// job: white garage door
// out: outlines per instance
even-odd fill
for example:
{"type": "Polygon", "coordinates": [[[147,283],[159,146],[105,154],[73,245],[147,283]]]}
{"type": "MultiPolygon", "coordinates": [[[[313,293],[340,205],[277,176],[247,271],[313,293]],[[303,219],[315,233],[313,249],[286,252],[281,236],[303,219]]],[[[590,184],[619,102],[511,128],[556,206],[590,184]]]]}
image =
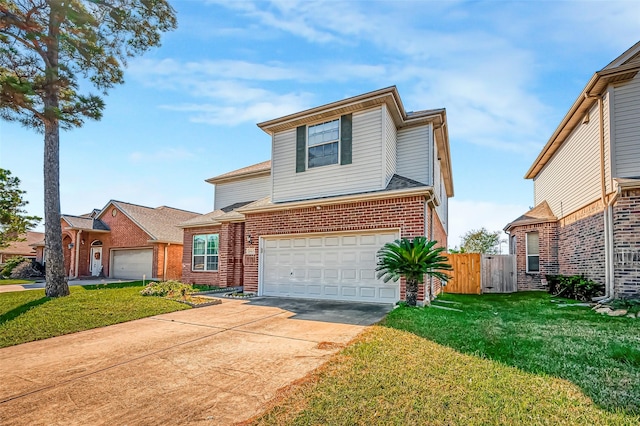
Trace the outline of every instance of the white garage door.
{"type": "Polygon", "coordinates": [[[386,283],[376,278],[376,253],[385,243],[393,241],[399,237],[397,231],[354,234],[320,234],[263,239],[262,288],[262,295],[273,296],[390,303],[395,303],[399,298],[399,283],[391,281],[386,283]]]}
{"type": "Polygon", "coordinates": [[[153,249],[138,249],[134,250],[112,250],[112,264],[111,277],[116,278],[137,279],[141,280],[144,274],[147,279],[152,278],[153,249]]]}

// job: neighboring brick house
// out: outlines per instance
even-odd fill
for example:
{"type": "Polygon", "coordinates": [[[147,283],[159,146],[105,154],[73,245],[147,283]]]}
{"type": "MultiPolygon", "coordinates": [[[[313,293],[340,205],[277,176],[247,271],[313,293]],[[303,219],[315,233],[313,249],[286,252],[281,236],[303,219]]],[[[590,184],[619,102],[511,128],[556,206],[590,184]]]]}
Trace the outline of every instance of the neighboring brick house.
{"type": "MultiPolygon", "coordinates": [[[[245,290],[271,296],[395,303],[404,297],[404,284],[391,282],[385,283],[375,277],[376,253],[386,243],[401,237],[427,236],[438,241],[443,248],[447,246],[448,199],[453,193],[446,113],[444,109],[406,113],[396,87],[390,87],[258,124],[271,137],[272,153],[271,160],[208,179],[215,187],[214,211],[184,222],[183,281],[227,287],[243,285],[245,290]]],[[[421,286],[418,301],[424,303],[425,289],[421,286]]],[[[439,292],[439,283],[429,280],[427,284],[439,292]]]]}
{"type": "Polygon", "coordinates": [[[536,159],[525,177],[534,181],[535,208],[505,227],[511,238],[511,251],[517,255],[518,273],[518,289],[523,290],[545,288],[545,274],[584,275],[606,286],[606,297],[636,297],[640,295],[640,74],[640,41],[601,70],[595,73],[536,159]]]}
{"type": "MultiPolygon", "coordinates": [[[[183,250],[182,241],[182,229],[177,225],[200,214],[164,206],[153,208],[112,200],[103,208],[81,216],[61,215],[64,262],[65,271],[69,277],[102,276],[114,278],[133,279],[151,278],[162,279],[181,279],[183,250]]],[[[38,261],[43,262],[44,241],[36,245],[38,261]]]]}
{"type": "Polygon", "coordinates": [[[12,242],[8,247],[0,250],[0,264],[4,264],[9,259],[20,256],[30,259],[36,259],[36,251],[33,245],[44,239],[44,233],[28,231],[20,237],[24,240],[12,242]]]}

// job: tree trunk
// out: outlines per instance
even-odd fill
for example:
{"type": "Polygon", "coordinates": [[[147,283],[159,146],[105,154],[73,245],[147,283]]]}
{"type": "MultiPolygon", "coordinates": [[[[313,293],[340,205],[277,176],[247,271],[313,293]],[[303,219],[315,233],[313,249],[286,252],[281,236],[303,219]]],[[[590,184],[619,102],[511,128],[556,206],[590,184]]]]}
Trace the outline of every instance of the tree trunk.
{"type": "Polygon", "coordinates": [[[62,233],[60,219],[59,151],[59,121],[58,117],[59,103],[58,65],[59,55],[59,28],[62,9],[59,1],[51,1],[51,9],[47,41],[46,92],[44,99],[45,130],[44,141],[44,197],[45,219],[45,253],[46,269],[45,276],[46,282],[45,293],[47,297],[57,297],[69,295],[69,289],[64,268],[62,240],[62,233]]]}
{"type": "Polygon", "coordinates": [[[406,303],[410,306],[416,306],[417,301],[418,289],[418,281],[414,279],[406,278],[406,303]]]}

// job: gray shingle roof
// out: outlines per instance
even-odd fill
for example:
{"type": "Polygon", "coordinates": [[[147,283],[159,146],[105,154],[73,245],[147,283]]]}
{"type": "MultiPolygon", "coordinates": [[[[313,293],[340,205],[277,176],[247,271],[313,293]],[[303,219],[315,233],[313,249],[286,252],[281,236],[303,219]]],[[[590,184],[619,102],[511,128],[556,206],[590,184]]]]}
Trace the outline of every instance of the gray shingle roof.
{"type": "Polygon", "coordinates": [[[112,200],[107,205],[112,204],[117,207],[122,211],[148,234],[150,235],[151,239],[164,242],[183,243],[183,232],[179,225],[184,222],[201,214],[165,206],[153,208],[112,200]]]}
{"type": "Polygon", "coordinates": [[[72,228],[76,228],[86,230],[96,230],[107,231],[109,230],[108,226],[98,219],[94,219],[90,217],[82,216],[76,216],[63,214],[61,216],[72,228]]]}

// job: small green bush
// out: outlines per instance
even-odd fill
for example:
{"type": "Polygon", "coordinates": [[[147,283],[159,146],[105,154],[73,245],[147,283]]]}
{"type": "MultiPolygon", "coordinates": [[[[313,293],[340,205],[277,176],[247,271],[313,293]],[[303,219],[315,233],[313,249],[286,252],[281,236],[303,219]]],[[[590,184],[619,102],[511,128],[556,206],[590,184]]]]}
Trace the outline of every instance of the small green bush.
{"type": "Polygon", "coordinates": [[[195,291],[190,284],[186,284],[175,280],[168,280],[170,281],[158,282],[151,282],[139,293],[143,296],[148,296],[171,297],[169,298],[180,297],[184,298],[195,291]]]}
{"type": "Polygon", "coordinates": [[[553,295],[583,301],[590,301],[594,297],[600,296],[604,294],[604,285],[600,284],[588,279],[583,275],[574,275],[570,276],[560,275],[547,275],[548,288],[548,292],[553,295]]]}
{"type": "Polygon", "coordinates": [[[20,256],[16,257],[14,257],[7,260],[4,267],[0,273],[0,276],[5,277],[9,277],[15,267],[26,260],[24,257],[20,256]]]}

